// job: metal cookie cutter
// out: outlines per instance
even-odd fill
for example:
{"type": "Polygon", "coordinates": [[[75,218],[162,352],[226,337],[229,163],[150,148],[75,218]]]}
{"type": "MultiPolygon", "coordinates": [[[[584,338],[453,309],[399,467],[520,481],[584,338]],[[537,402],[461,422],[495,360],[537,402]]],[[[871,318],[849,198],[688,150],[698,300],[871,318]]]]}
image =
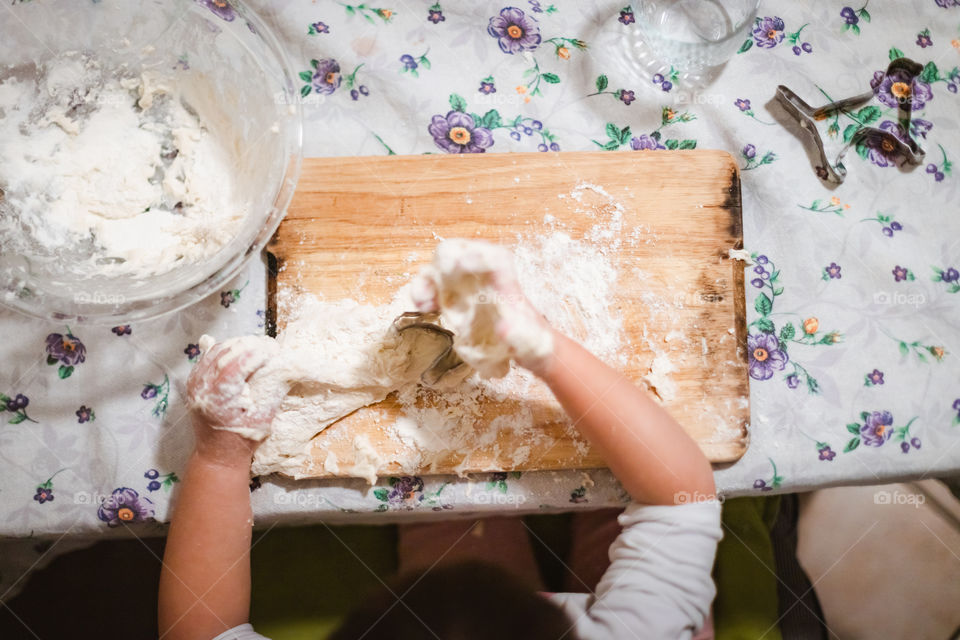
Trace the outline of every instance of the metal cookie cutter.
{"type": "Polygon", "coordinates": [[[898,122],[903,134],[903,140],[887,130],[869,126],[861,126],[848,137],[844,135],[845,142],[839,151],[834,163],[828,162],[824,142],[816,123],[838,112],[852,116],[851,110],[876,99],[876,94],[874,90],[849,98],[829,103],[814,109],[783,84],[778,87],[776,97],[786,111],[796,119],[802,128],[809,132],[819,150],[820,164],[816,169],[819,178],[836,183],[842,183],[847,172],[842,160],[849,148],[854,147],[859,151],[863,149],[876,149],[885,155],[903,158],[913,166],[922,163],[925,154],[910,134],[910,128],[913,82],[922,72],[923,66],[907,58],[900,57],[891,61],[884,75],[873,82],[878,88],[886,78],[896,79],[892,86],[899,86],[900,95],[896,96],[898,103],[898,122]]]}
{"type": "Polygon", "coordinates": [[[407,312],[397,317],[391,326],[400,333],[411,331],[424,331],[439,337],[445,345],[437,356],[420,376],[421,381],[428,386],[435,386],[442,380],[451,379],[469,372],[469,366],[463,362],[453,349],[453,333],[437,324],[439,317],[436,313],[407,312]]]}

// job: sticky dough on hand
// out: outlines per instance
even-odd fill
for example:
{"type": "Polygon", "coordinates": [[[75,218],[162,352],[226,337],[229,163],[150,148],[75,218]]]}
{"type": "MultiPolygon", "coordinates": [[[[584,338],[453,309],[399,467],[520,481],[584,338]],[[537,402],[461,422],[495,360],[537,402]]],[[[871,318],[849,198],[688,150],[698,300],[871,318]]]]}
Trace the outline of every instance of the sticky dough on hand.
{"type": "Polygon", "coordinates": [[[281,388],[266,372],[270,369],[269,364],[279,353],[279,347],[274,339],[264,336],[245,336],[228,339],[220,343],[210,336],[205,335],[200,338],[199,345],[205,357],[216,357],[216,362],[197,381],[189,383],[188,408],[202,412],[211,422],[213,428],[231,431],[251,440],[262,441],[269,435],[272,414],[287,391],[286,387],[281,388]],[[237,368],[226,375],[222,374],[230,368],[237,368]]]}
{"type": "Polygon", "coordinates": [[[451,238],[437,246],[432,265],[424,268],[414,283],[411,293],[415,303],[421,311],[440,310],[443,324],[454,332],[454,348],[459,356],[484,377],[501,377],[508,373],[511,359],[528,368],[536,368],[553,352],[553,334],[541,315],[531,307],[519,288],[513,266],[513,256],[507,249],[490,243],[451,238]]]}

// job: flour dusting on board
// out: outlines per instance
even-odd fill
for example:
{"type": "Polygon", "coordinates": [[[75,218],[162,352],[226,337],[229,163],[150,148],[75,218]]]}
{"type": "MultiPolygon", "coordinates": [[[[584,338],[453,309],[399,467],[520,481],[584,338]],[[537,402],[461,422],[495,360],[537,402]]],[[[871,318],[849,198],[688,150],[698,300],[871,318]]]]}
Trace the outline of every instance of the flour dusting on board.
{"type": "MultiPolygon", "coordinates": [[[[467,369],[450,384],[428,386],[419,377],[433,359],[420,344],[398,350],[397,335],[390,333],[393,319],[410,310],[429,311],[420,281],[426,273],[449,275],[437,251],[432,265],[413,278],[435,246],[428,239],[403,257],[403,265],[386,275],[362,269],[350,300],[327,300],[320,294],[299,294],[305,283],[294,276],[278,283],[278,313],[288,321],[277,341],[296,353],[275,371],[294,383],[254,464],[257,473],[277,471],[296,477],[334,475],[362,477],[373,483],[378,475],[488,471],[546,468],[596,459],[543,382],[521,367],[496,365],[483,377],[467,369]],[[390,302],[373,306],[365,300],[364,289],[382,290],[395,291],[390,302]]],[[[670,262],[674,245],[656,247],[660,235],[646,225],[629,222],[636,214],[599,185],[582,182],[542,202],[540,211],[514,212],[510,228],[520,230],[498,241],[509,249],[518,284],[549,323],[648,388],[655,397],[668,404],[682,397],[681,416],[711,429],[697,439],[708,448],[742,432],[735,416],[742,414],[746,398],[716,398],[709,376],[690,377],[716,366],[737,366],[726,354],[736,343],[736,333],[723,332],[714,340],[710,309],[729,292],[729,277],[719,270],[680,270],[643,262],[656,255],[670,262]]],[[[463,300],[489,305],[488,291],[463,286],[463,300]]],[[[443,302],[439,323],[451,330],[458,316],[443,314],[453,303],[443,302]]],[[[433,232],[433,240],[449,247],[463,240],[447,240],[433,232]]],[[[304,267],[302,259],[288,263],[299,276],[304,267]]],[[[463,359],[479,371],[482,360],[463,359]]],[[[665,224],[663,234],[677,233],[665,224]]]]}
{"type": "MultiPolygon", "coordinates": [[[[400,410],[392,413],[373,405],[367,410],[379,427],[380,443],[335,425],[322,436],[328,449],[315,464],[319,469],[291,468],[311,458],[306,430],[287,440],[289,446],[304,442],[299,451],[274,452],[277,456],[258,455],[258,473],[276,470],[297,476],[321,471],[374,478],[378,468],[391,467],[408,473],[429,471],[440,466],[463,471],[477,467],[470,455],[482,451],[484,459],[494,459],[498,469],[507,469],[533,462],[556,443],[555,437],[541,427],[545,421],[565,425],[563,436],[580,456],[590,449],[567,419],[543,383],[527,371],[514,365],[503,378],[486,379],[474,374],[453,388],[435,389],[398,376],[394,392],[400,410]],[[525,444],[501,450],[498,443],[506,432],[525,444]]],[[[655,243],[656,237],[649,228],[625,228],[624,206],[599,185],[579,183],[568,193],[557,194],[561,204],[590,223],[574,229],[549,212],[517,237],[511,249],[518,281],[532,303],[554,327],[582,343],[588,350],[615,366],[624,365],[631,350],[614,298],[617,290],[619,251],[624,244],[655,243]]],[[[411,309],[409,286],[402,286],[389,304],[371,308],[357,318],[384,325],[352,329],[371,336],[388,329],[389,319],[411,309]]],[[[328,302],[281,287],[277,297],[281,312],[294,318],[285,332],[298,331],[295,308],[309,305],[312,315],[323,316],[346,302],[328,302]]],[[[330,414],[323,398],[307,402],[298,398],[296,425],[310,425],[310,411],[317,412],[316,426],[329,425],[330,414]]],[[[279,424],[292,423],[284,420],[281,409],[279,424]]],[[[313,332],[323,327],[311,322],[313,332]]],[[[395,284],[410,282],[409,275],[395,284]]]]}

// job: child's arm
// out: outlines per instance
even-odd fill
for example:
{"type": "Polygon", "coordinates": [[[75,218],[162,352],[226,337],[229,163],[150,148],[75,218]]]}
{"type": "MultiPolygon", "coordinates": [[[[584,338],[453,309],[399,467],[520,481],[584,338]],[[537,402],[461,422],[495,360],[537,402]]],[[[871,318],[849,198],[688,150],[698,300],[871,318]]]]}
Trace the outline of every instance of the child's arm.
{"type": "Polygon", "coordinates": [[[272,420],[272,410],[256,415],[231,407],[231,401],[249,377],[264,362],[248,353],[236,353],[217,345],[195,366],[188,383],[188,394],[195,407],[199,398],[216,398],[216,408],[207,407],[203,412],[193,411],[196,444],[182,481],[166,545],[159,588],[159,633],[166,640],[207,640],[248,621],[250,594],[250,552],[252,523],[249,493],[249,475],[252,453],[258,443],[226,430],[214,429],[213,425],[246,428],[261,428],[263,420],[272,420]]]}
{"type": "Polygon", "coordinates": [[[558,332],[554,332],[554,353],[534,370],[545,381],[580,431],[600,453],[615,475],[634,500],[647,504],[670,505],[693,499],[706,499],[714,495],[715,489],[711,466],[695,442],[672,417],[643,390],[598,359],[577,343],[558,332]]]}

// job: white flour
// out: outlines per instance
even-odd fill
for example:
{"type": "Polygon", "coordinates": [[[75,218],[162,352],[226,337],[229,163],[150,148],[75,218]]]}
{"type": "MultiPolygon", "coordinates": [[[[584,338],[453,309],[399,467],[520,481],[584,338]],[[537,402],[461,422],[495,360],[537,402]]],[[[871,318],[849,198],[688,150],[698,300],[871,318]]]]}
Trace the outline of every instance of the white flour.
{"type": "Polygon", "coordinates": [[[37,69],[15,70],[0,83],[0,242],[4,252],[23,254],[37,261],[50,261],[77,274],[140,277],[160,274],[178,266],[206,261],[233,238],[246,216],[245,204],[234,199],[233,158],[228,142],[217,139],[169,79],[151,72],[120,78],[110,76],[93,60],[78,54],[59,57],[37,69]]]}
{"type": "MultiPolygon", "coordinates": [[[[438,344],[400,344],[389,329],[394,318],[414,308],[411,286],[404,286],[389,305],[371,306],[348,300],[329,302],[281,289],[279,303],[288,323],[278,339],[281,354],[251,378],[251,396],[256,397],[265,390],[290,387],[267,438],[256,452],[253,470],[257,475],[278,471],[295,477],[311,475],[311,439],[346,414],[384,399],[393,391],[401,408],[399,416],[374,407],[367,416],[381,427],[375,443],[370,435],[335,429],[325,434],[327,447],[336,445],[339,455],[328,449],[317,465],[327,472],[364,477],[372,483],[389,463],[407,473],[420,472],[454,461],[460,471],[474,467],[472,452],[492,452],[501,469],[519,466],[554,445],[554,438],[538,426],[541,420],[530,407],[537,401],[550,402],[550,395],[544,384],[526,370],[511,365],[503,378],[486,379],[474,374],[452,389],[433,389],[418,383],[419,376],[437,353],[438,344]],[[502,452],[497,441],[507,432],[524,445],[502,452]]],[[[618,277],[615,246],[650,241],[646,233],[623,233],[622,207],[598,186],[582,184],[565,196],[577,202],[574,210],[592,219],[585,235],[573,232],[552,216],[517,239],[512,250],[518,281],[536,309],[542,311],[551,325],[584,344],[592,353],[616,366],[627,362],[628,346],[614,299],[618,277]]],[[[565,434],[581,454],[589,447],[571,424],[565,434]]],[[[669,387],[669,365],[657,368],[663,377],[658,388],[669,387]]],[[[556,406],[556,418],[563,420],[563,412],[556,406]]]]}

